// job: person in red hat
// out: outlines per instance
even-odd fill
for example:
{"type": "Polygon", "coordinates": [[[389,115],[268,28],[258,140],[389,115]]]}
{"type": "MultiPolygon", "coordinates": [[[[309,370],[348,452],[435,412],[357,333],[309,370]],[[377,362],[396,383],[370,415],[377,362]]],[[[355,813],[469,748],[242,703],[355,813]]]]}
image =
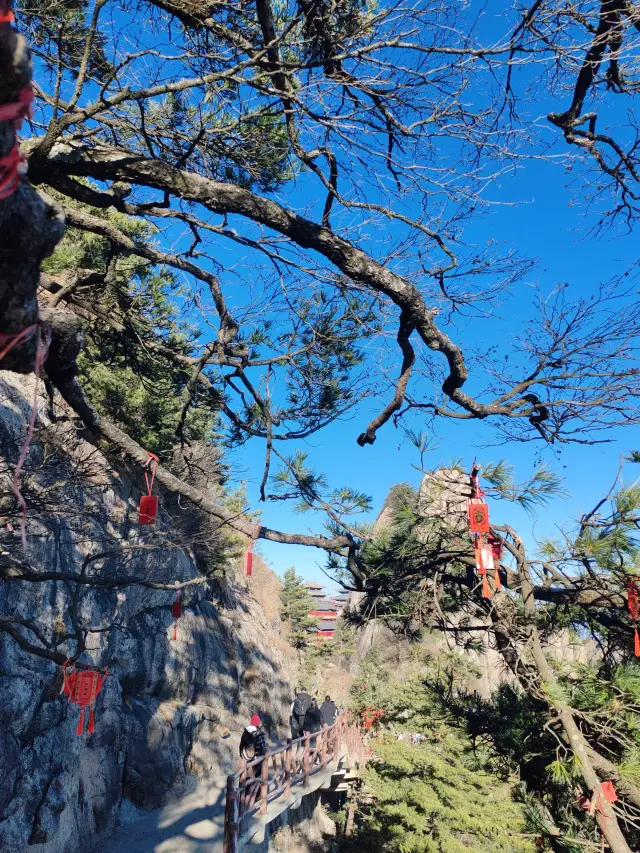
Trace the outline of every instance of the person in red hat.
{"type": "MultiPolygon", "coordinates": [[[[267,743],[266,734],[262,726],[262,721],[258,714],[254,714],[251,718],[249,725],[245,727],[241,737],[240,746],[240,754],[241,758],[249,762],[266,755],[268,750],[267,743]]],[[[262,761],[253,766],[253,772],[256,777],[260,776],[262,761]]]]}

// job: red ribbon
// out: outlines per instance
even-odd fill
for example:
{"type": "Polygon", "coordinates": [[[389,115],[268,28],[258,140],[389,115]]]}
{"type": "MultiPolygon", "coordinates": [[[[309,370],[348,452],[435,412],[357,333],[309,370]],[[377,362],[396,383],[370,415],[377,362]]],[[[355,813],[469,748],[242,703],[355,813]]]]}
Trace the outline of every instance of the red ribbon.
{"type": "MultiPolygon", "coordinates": [[[[17,138],[9,153],[0,159],[0,200],[4,200],[14,194],[20,184],[20,166],[24,161],[24,157],[19,150],[17,138]]],[[[18,130],[24,118],[30,117],[32,113],[32,103],[34,98],[32,86],[22,88],[18,94],[18,99],[14,102],[0,105],[0,121],[12,121],[14,125],[14,130],[18,130]]],[[[0,17],[0,23],[6,23],[10,14],[12,19],[14,15],[10,12],[0,17]]]]}
{"type": "Polygon", "coordinates": [[[145,465],[145,468],[151,466],[151,479],[149,479],[146,469],[144,472],[145,479],[148,491],[148,495],[151,495],[156,473],[157,467],[159,461],[158,456],[148,451],[146,451],[149,457],[145,465]]]}
{"type": "MultiPolygon", "coordinates": [[[[12,479],[12,491],[21,507],[22,513],[20,524],[21,538],[23,548],[26,552],[26,528],[27,506],[19,487],[19,477],[27,455],[34,431],[37,412],[38,389],[41,370],[48,353],[51,337],[51,331],[49,327],[44,327],[38,322],[27,327],[14,335],[0,334],[0,346],[5,345],[0,354],[0,360],[4,358],[14,347],[30,338],[33,333],[37,334],[34,372],[36,377],[33,401],[26,435],[12,479]]],[[[0,192],[2,186],[0,182],[0,192]]]]}
{"type": "Polygon", "coordinates": [[[246,576],[248,577],[252,576],[253,558],[253,541],[251,541],[248,546],[246,558],[246,576]]]}

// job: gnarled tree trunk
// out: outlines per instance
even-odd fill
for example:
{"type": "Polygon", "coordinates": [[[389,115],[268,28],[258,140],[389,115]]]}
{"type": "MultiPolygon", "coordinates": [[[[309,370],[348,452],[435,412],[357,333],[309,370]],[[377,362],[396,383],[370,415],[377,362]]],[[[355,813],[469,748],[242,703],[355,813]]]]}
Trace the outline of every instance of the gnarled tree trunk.
{"type": "MultiPolygon", "coordinates": [[[[54,202],[36,191],[23,174],[15,191],[5,198],[0,198],[0,353],[11,343],[11,338],[39,320],[37,293],[42,259],[53,251],[64,232],[64,219],[61,211],[54,202]]],[[[30,87],[32,75],[31,61],[26,41],[8,22],[0,23],[0,107],[17,103],[21,91],[30,87]]],[[[0,369],[28,373],[34,369],[37,335],[31,334],[25,341],[18,343],[7,352],[0,363],[0,369]]],[[[9,155],[14,145],[18,121],[0,121],[0,158],[9,155]]],[[[1,169],[2,178],[7,172],[1,169]]]]}

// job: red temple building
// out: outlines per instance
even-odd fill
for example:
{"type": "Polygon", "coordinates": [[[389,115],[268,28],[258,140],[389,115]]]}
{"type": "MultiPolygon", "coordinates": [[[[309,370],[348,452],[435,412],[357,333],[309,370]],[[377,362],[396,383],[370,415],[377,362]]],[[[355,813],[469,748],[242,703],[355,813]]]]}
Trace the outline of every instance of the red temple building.
{"type": "Polygon", "coordinates": [[[339,594],[331,598],[325,594],[323,586],[314,582],[306,582],[305,586],[314,600],[313,609],[309,611],[309,616],[320,620],[318,625],[313,630],[319,642],[333,639],[337,620],[344,609],[348,598],[348,594],[339,594]]]}

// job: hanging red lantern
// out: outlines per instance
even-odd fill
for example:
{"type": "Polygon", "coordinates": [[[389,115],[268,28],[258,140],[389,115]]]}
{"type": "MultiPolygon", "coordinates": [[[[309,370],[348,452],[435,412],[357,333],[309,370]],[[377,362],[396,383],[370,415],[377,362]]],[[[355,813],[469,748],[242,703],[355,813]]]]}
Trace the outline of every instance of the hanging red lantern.
{"type": "Polygon", "coordinates": [[[140,500],[139,517],[139,525],[145,525],[154,524],[156,520],[158,508],[158,497],[152,494],[152,490],[158,463],[158,457],[147,450],[148,458],[146,466],[151,468],[151,475],[150,479],[146,469],[144,474],[148,492],[147,495],[143,495],[140,500]]]}
{"type": "Polygon", "coordinates": [[[65,662],[63,666],[63,693],[68,699],[69,703],[77,704],[81,709],[80,717],[76,731],[76,735],[82,735],[84,730],[85,708],[89,707],[89,716],[88,733],[93,733],[95,728],[94,719],[94,713],[95,701],[102,688],[108,672],[108,667],[102,671],[92,670],[83,670],[77,671],[74,664],[69,667],[69,662],[65,662]]]}
{"type": "Polygon", "coordinates": [[[491,549],[483,540],[479,535],[474,540],[474,548],[477,572],[482,581],[482,598],[492,598],[492,594],[488,583],[487,574],[487,569],[493,569],[493,561],[491,549]]]}
{"type": "Polygon", "coordinates": [[[174,623],[174,627],[173,640],[176,641],[177,639],[177,620],[181,618],[182,614],[182,610],[181,591],[177,589],[176,594],[174,601],[172,605],[172,617],[176,620],[174,623]]]}
{"type": "Polygon", "coordinates": [[[469,501],[468,514],[471,534],[489,533],[490,529],[489,522],[489,518],[488,505],[484,502],[478,499],[472,499],[469,501]]]}
{"type": "Polygon", "coordinates": [[[253,541],[251,541],[248,546],[246,558],[246,576],[250,578],[252,574],[253,558],[253,541]]]}

